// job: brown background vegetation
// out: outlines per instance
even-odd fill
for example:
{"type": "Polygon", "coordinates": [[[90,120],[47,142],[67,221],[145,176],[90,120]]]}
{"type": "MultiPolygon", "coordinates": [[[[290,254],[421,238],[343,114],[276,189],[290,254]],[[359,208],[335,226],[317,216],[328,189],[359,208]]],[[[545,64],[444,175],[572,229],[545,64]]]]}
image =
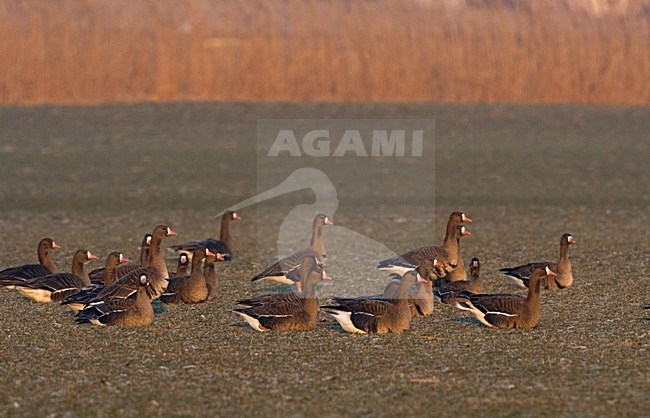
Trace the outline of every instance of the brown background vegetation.
{"type": "Polygon", "coordinates": [[[114,0],[53,0],[45,2],[9,1],[0,2],[0,103],[90,103],[181,100],[294,101],[400,101],[648,104],[650,56],[650,0],[560,0],[544,1],[490,0],[412,0],[408,1],[326,0],[114,0]]]}

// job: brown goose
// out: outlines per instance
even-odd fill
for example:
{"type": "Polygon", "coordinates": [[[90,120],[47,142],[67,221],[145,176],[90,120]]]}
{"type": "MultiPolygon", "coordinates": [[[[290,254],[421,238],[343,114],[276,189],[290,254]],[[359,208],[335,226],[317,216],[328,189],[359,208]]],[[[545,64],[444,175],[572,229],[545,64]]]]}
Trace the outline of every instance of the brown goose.
{"type": "Polygon", "coordinates": [[[419,276],[425,278],[425,282],[418,281],[416,293],[413,298],[409,299],[409,303],[413,317],[427,317],[431,315],[434,309],[433,286],[433,280],[436,278],[434,269],[444,267],[437,259],[425,259],[418,267],[416,270],[419,276]]]}
{"type": "Polygon", "coordinates": [[[551,277],[548,276],[542,280],[541,288],[547,290],[549,289],[554,290],[569,288],[573,283],[572,269],[568,254],[568,247],[575,242],[573,237],[570,233],[565,233],[561,236],[560,245],[560,255],[558,263],[548,262],[535,262],[511,268],[504,268],[500,269],[503,274],[513,279],[520,287],[524,288],[529,287],[529,283],[532,270],[537,266],[548,267],[556,274],[551,277]]]}
{"type": "Polygon", "coordinates": [[[49,255],[50,249],[58,249],[62,248],[50,238],[43,238],[39,243],[37,249],[39,264],[29,264],[8,268],[0,271],[0,286],[4,286],[7,290],[12,289],[16,286],[12,284],[5,284],[5,282],[10,280],[14,283],[16,279],[25,281],[55,273],[57,273],[57,269],[56,265],[49,255]]]}
{"type": "MultiPolygon", "coordinates": [[[[425,259],[416,269],[418,276],[426,279],[426,281],[417,283],[415,295],[409,298],[409,303],[413,317],[422,317],[430,316],[433,312],[434,308],[433,293],[433,280],[436,278],[435,273],[435,269],[443,266],[435,259],[425,259]]],[[[394,278],[385,289],[381,298],[396,298],[399,291],[399,285],[402,279],[397,276],[398,280],[394,278]]]]}
{"type": "Polygon", "coordinates": [[[32,279],[25,281],[16,281],[14,284],[17,291],[39,303],[46,303],[63,300],[68,294],[72,293],[80,288],[90,285],[90,281],[85,270],[84,264],[92,260],[97,260],[97,257],[87,250],[80,249],[75,252],[72,260],[71,273],[57,273],[32,279]]]}
{"type": "Polygon", "coordinates": [[[316,291],[316,284],[322,280],[331,280],[314,256],[305,256],[299,269],[302,283],[302,291],[261,296],[257,298],[242,300],[238,301],[238,304],[246,306],[232,310],[243,317],[252,328],[258,331],[274,330],[279,331],[305,331],[314,329],[318,316],[318,301],[316,291]]]}
{"type": "Polygon", "coordinates": [[[222,215],[220,235],[220,240],[210,238],[200,241],[193,241],[170,247],[178,251],[192,251],[199,247],[207,248],[212,252],[221,254],[224,260],[228,261],[232,260],[233,254],[232,252],[233,248],[232,238],[230,234],[230,222],[243,219],[234,211],[227,211],[222,215]]]}
{"type": "Polygon", "coordinates": [[[266,268],[252,279],[253,282],[266,279],[276,281],[285,284],[296,284],[301,280],[299,269],[304,259],[309,256],[316,257],[317,261],[325,267],[327,258],[322,233],[322,227],[326,225],[332,225],[332,223],[326,215],[322,214],[318,214],[314,219],[312,229],[312,237],[309,247],[294,253],[282,259],[266,268]]]}
{"type": "Polygon", "coordinates": [[[402,275],[407,271],[415,269],[424,259],[428,259],[436,258],[445,265],[444,269],[440,269],[438,273],[439,277],[443,277],[457,267],[460,258],[458,242],[455,237],[458,226],[463,222],[471,222],[473,221],[462,212],[453,212],[448,221],[444,241],[442,246],[428,246],[420,247],[396,257],[382,261],[378,264],[377,268],[381,270],[402,275]]]}
{"type": "Polygon", "coordinates": [[[149,296],[146,290],[148,283],[148,277],[145,273],[138,276],[136,294],[135,298],[129,299],[111,299],[104,301],[95,303],[86,307],[77,313],[76,318],[76,323],[91,323],[96,325],[139,326],[149,326],[153,321],[154,313],[149,296]]]}
{"type": "Polygon", "coordinates": [[[323,306],[322,308],[336,319],[346,332],[362,334],[371,333],[399,333],[409,329],[412,315],[408,299],[408,294],[411,286],[417,282],[422,283],[428,280],[418,275],[415,271],[408,271],[402,278],[397,297],[392,299],[370,298],[333,298],[340,306],[323,306]]]}
{"type": "Polygon", "coordinates": [[[166,225],[159,225],[153,229],[151,240],[149,262],[147,266],[154,269],[163,277],[167,279],[169,278],[168,269],[161,248],[161,243],[164,238],[178,235],[166,225]]]}
{"type": "Polygon", "coordinates": [[[190,273],[190,259],[187,253],[181,253],[178,258],[177,267],[176,272],[172,273],[169,277],[188,276],[190,273]]]}
{"type": "Polygon", "coordinates": [[[160,297],[161,301],[165,303],[200,303],[205,301],[208,296],[208,289],[205,277],[201,267],[204,259],[208,256],[217,256],[205,247],[198,247],[193,250],[191,275],[187,276],[180,276],[170,279],[166,290],[160,297]]]}
{"type": "Polygon", "coordinates": [[[435,296],[444,304],[453,304],[457,301],[456,296],[460,291],[468,291],[472,293],[483,293],[483,284],[480,275],[480,263],[478,258],[472,258],[470,265],[470,280],[454,281],[446,283],[434,290],[435,296]]]}
{"type": "Polygon", "coordinates": [[[157,299],[167,288],[169,276],[166,264],[161,249],[161,242],[163,238],[177,235],[167,225],[158,225],[154,230],[152,234],[151,242],[149,266],[137,268],[131,271],[100,291],[95,298],[87,302],[90,304],[107,300],[113,298],[122,298],[135,297],[141,275],[147,275],[147,281],[146,290],[151,300],[157,299]]]}
{"type": "Polygon", "coordinates": [[[464,261],[461,254],[461,248],[458,244],[457,259],[457,263],[456,267],[451,270],[452,271],[446,274],[445,280],[446,282],[463,281],[467,280],[467,273],[465,268],[464,261]]]}
{"type": "Polygon", "coordinates": [[[219,261],[224,258],[218,253],[212,256],[207,256],[204,262],[204,274],[208,291],[208,296],[206,300],[209,301],[213,300],[216,296],[216,294],[219,283],[215,267],[215,262],[219,261]]]}
{"type": "Polygon", "coordinates": [[[66,296],[61,302],[61,305],[67,305],[75,313],[82,309],[84,305],[92,300],[106,286],[111,284],[117,280],[116,274],[117,266],[128,261],[120,252],[114,251],[108,255],[105,263],[103,283],[99,284],[93,283],[90,285],[79,289],[66,296]]]}
{"type": "Polygon", "coordinates": [[[504,294],[474,294],[468,291],[463,291],[457,294],[458,300],[455,304],[457,308],[469,311],[481,322],[491,328],[533,328],[537,326],[541,313],[540,286],[543,279],[550,275],[556,275],[548,267],[536,266],[532,271],[530,278],[531,285],[526,298],[518,295],[504,294]]]}
{"type": "MultiPolygon", "coordinates": [[[[130,262],[122,263],[117,267],[116,276],[119,278],[140,267],[146,267],[149,262],[149,257],[151,241],[151,234],[145,234],[141,244],[140,255],[140,264],[132,263],[130,262]]],[[[92,283],[97,284],[105,284],[104,279],[104,267],[92,270],[89,274],[92,283]]]]}

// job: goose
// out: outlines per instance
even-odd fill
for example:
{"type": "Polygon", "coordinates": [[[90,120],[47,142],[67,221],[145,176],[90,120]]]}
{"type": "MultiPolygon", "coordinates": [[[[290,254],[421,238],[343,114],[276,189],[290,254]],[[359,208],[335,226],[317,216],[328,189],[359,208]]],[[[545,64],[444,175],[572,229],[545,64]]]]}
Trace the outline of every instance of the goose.
{"type": "Polygon", "coordinates": [[[123,254],[117,251],[112,251],[107,257],[103,271],[104,274],[103,283],[92,283],[88,286],[83,287],[69,294],[61,301],[61,305],[66,305],[75,313],[82,309],[84,305],[95,297],[104,287],[109,285],[116,281],[116,272],[118,265],[129,261],[123,255],[123,254]]]}
{"type": "Polygon", "coordinates": [[[513,279],[518,286],[522,288],[529,287],[530,276],[533,269],[539,266],[544,267],[548,267],[557,275],[548,276],[542,280],[541,288],[547,290],[559,290],[569,288],[573,283],[574,279],[572,273],[572,269],[568,254],[568,246],[576,242],[570,233],[565,233],[561,236],[560,243],[560,255],[558,263],[548,262],[535,262],[510,268],[505,268],[499,269],[503,274],[513,279]]]}
{"type": "Polygon", "coordinates": [[[116,298],[110,299],[89,305],[77,313],[75,319],[77,323],[90,323],[95,325],[108,326],[147,326],[152,324],[154,317],[154,313],[148,293],[146,289],[148,284],[148,278],[147,274],[143,273],[138,276],[136,294],[135,298],[130,299],[116,298]]]}
{"type": "Polygon", "coordinates": [[[426,279],[426,282],[417,282],[417,289],[415,295],[409,301],[413,317],[428,317],[433,313],[434,309],[433,286],[433,281],[435,278],[435,269],[443,267],[443,265],[436,259],[424,259],[417,268],[416,271],[418,275],[426,279]]]}
{"type": "Polygon", "coordinates": [[[318,318],[319,309],[316,288],[318,281],[331,279],[324,271],[322,266],[314,256],[308,255],[303,258],[299,271],[302,283],[302,291],[261,296],[257,298],[241,300],[237,303],[243,307],[232,310],[242,317],[254,330],[261,331],[273,330],[278,331],[306,331],[314,329],[318,318]]]}
{"type": "Polygon", "coordinates": [[[301,279],[299,270],[302,262],[308,256],[315,257],[320,264],[325,266],[327,259],[322,233],[323,226],[328,225],[332,225],[332,223],[326,215],[322,214],[318,214],[314,219],[312,225],[312,235],[309,247],[296,252],[274,263],[266,268],[252,279],[252,282],[263,280],[271,280],[286,284],[297,284],[301,279]]]}
{"type": "Polygon", "coordinates": [[[72,260],[71,273],[63,273],[61,272],[35,278],[25,281],[16,281],[14,284],[17,291],[38,303],[60,302],[69,294],[80,288],[90,285],[90,280],[84,266],[87,262],[99,259],[89,251],[84,249],[80,249],[75,252],[72,260]]]}
{"type": "Polygon", "coordinates": [[[468,291],[472,293],[483,293],[483,286],[480,274],[480,262],[478,258],[472,258],[470,265],[470,280],[452,281],[444,284],[434,290],[435,297],[439,299],[441,303],[453,305],[456,301],[456,294],[461,291],[468,291]]]}
{"type": "Polygon", "coordinates": [[[183,252],[184,253],[179,254],[177,265],[177,270],[169,276],[171,277],[186,276],[190,275],[190,259],[187,253],[183,252]]]}
{"type": "MultiPolygon", "coordinates": [[[[445,277],[447,273],[453,271],[462,262],[460,257],[459,242],[456,238],[456,232],[459,228],[461,223],[466,222],[471,222],[473,221],[462,212],[452,212],[448,221],[444,241],[442,246],[423,246],[410,251],[399,256],[381,261],[377,266],[377,269],[402,275],[407,271],[414,269],[423,260],[427,258],[436,258],[446,266],[438,272],[439,277],[445,277]]],[[[469,231],[465,229],[461,236],[470,235],[469,231]]]]}
{"type": "Polygon", "coordinates": [[[233,242],[230,233],[230,222],[243,219],[234,211],[230,210],[223,213],[221,221],[220,240],[210,238],[200,241],[193,241],[170,247],[177,251],[192,251],[200,246],[208,249],[212,252],[221,254],[225,261],[231,261],[233,256],[232,250],[233,248],[233,242]]]}
{"type": "Polygon", "coordinates": [[[371,333],[381,334],[390,332],[399,333],[409,330],[412,317],[411,309],[409,305],[408,294],[412,285],[426,282],[427,278],[421,277],[416,271],[407,271],[402,278],[396,297],[391,299],[369,298],[333,298],[338,305],[323,306],[322,309],[334,318],[346,332],[362,334],[371,333]]]}
{"type": "Polygon", "coordinates": [[[14,283],[16,279],[25,281],[39,277],[45,276],[51,274],[57,273],[57,267],[48,252],[53,249],[58,249],[62,248],[50,238],[43,238],[39,243],[37,247],[37,253],[39,264],[29,264],[12,267],[0,271],[0,285],[9,290],[15,288],[14,284],[4,284],[10,281],[14,283]]]}
{"type": "Polygon", "coordinates": [[[139,267],[120,277],[112,284],[103,288],[92,300],[87,301],[87,305],[100,302],[113,298],[125,298],[134,297],[139,286],[138,281],[142,275],[147,275],[147,283],[145,288],[151,300],[158,299],[167,288],[169,276],[166,264],[161,249],[161,243],[164,238],[177,235],[167,225],[159,225],[154,228],[152,234],[148,267],[139,267]]]}
{"type": "Polygon", "coordinates": [[[535,266],[531,272],[529,289],[527,297],[509,294],[473,294],[468,291],[462,291],[456,295],[458,299],[455,303],[457,308],[471,312],[480,322],[491,328],[533,328],[538,325],[541,314],[540,286],[543,278],[556,275],[548,266],[535,266]]]}
{"type": "Polygon", "coordinates": [[[208,296],[206,301],[210,301],[215,299],[217,290],[219,283],[215,267],[215,263],[221,255],[218,253],[211,256],[207,256],[204,262],[204,268],[203,272],[205,277],[206,283],[208,290],[208,296]]]}
{"type": "MultiPolygon", "coordinates": [[[[140,263],[138,264],[127,261],[119,264],[115,273],[117,277],[121,277],[138,268],[147,266],[149,262],[151,241],[151,234],[146,233],[143,238],[140,249],[140,263]]],[[[104,275],[104,267],[92,270],[89,274],[92,284],[105,284],[104,275]]]]}
{"type": "Polygon", "coordinates": [[[218,258],[223,258],[204,247],[198,247],[193,250],[191,275],[187,276],[178,276],[170,279],[166,290],[160,297],[161,301],[165,303],[186,303],[191,304],[204,302],[208,296],[208,289],[205,277],[201,267],[203,260],[209,256],[214,256],[218,258]]]}
{"type": "MultiPolygon", "coordinates": [[[[424,259],[415,270],[418,275],[428,280],[424,282],[418,282],[416,288],[415,294],[409,298],[409,303],[413,317],[426,317],[431,315],[434,309],[433,286],[433,280],[436,278],[435,273],[435,268],[441,268],[442,264],[436,259],[424,259]]],[[[383,295],[377,298],[396,298],[398,294],[401,277],[394,275],[391,281],[384,290],[383,295]]]]}
{"type": "MultiPolygon", "coordinates": [[[[146,267],[154,269],[158,272],[158,274],[166,279],[169,279],[169,273],[161,248],[162,239],[172,236],[178,235],[166,225],[159,225],[154,228],[152,233],[150,249],[149,261],[146,267]]],[[[152,280],[149,276],[148,279],[151,279],[149,283],[151,285],[153,284],[152,280]]]]}

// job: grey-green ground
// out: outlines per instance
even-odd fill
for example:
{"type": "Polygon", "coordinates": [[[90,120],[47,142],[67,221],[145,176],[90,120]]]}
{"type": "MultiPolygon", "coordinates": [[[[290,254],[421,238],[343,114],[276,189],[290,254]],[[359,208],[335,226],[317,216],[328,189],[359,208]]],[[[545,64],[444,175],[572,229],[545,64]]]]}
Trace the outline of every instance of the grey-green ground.
{"type": "MultiPolygon", "coordinates": [[[[339,207],[333,217],[336,227],[324,231],[333,282],[322,287],[321,294],[376,290],[373,286],[386,280],[385,274],[367,268],[379,259],[372,246],[346,242],[346,231],[354,231],[397,252],[441,241],[448,213],[459,208],[475,219],[462,243],[465,259],[478,256],[488,290],[523,293],[497,272],[500,267],[542,259],[556,260],[560,234],[570,231],[578,242],[570,250],[576,281],[570,290],[543,294],[541,323],[535,330],[498,331],[487,329],[460,311],[438,304],[432,317],[414,320],[410,331],[402,335],[364,336],[346,334],[324,313],[315,331],[304,333],[258,333],[230,312],[238,298],[286,289],[269,283],[252,284],[249,279],[275,258],[279,225],[296,204],[314,202],[311,192],[301,191],[239,211],[244,220],[233,225],[237,259],[218,265],[221,285],[217,300],[202,305],[161,307],[152,327],[139,329],[78,326],[67,309],[54,304],[38,305],[13,292],[0,292],[0,416],[404,416],[595,416],[647,416],[650,411],[650,313],[641,308],[649,302],[650,222],[650,111],[649,107],[365,105],[261,105],[200,103],[193,104],[74,107],[0,108],[0,268],[34,261],[37,241],[47,235],[64,247],[53,255],[59,266],[66,271],[73,251],[86,247],[103,258],[110,250],[121,250],[135,260],[141,236],[159,223],[167,223],[180,235],[165,244],[218,235],[217,212],[257,193],[258,178],[277,173],[278,168],[259,163],[256,151],[257,119],[418,118],[435,120],[435,152],[397,164],[387,158],[382,176],[367,167],[381,166],[382,160],[344,159],[330,176],[338,191],[339,207]]],[[[171,267],[175,255],[166,253],[171,267]]],[[[311,162],[299,158],[297,166],[311,162]]]]}

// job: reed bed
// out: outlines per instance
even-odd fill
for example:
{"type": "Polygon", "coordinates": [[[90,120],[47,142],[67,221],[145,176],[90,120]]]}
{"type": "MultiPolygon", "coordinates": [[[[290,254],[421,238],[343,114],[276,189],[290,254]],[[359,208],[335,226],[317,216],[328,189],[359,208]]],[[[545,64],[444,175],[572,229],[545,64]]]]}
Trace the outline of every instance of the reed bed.
{"type": "Polygon", "coordinates": [[[13,0],[0,3],[0,48],[3,52],[3,64],[0,68],[0,103],[9,104],[129,102],[183,100],[330,102],[470,102],[646,104],[650,96],[648,69],[650,65],[650,1],[613,0],[554,0],[547,2],[504,0],[407,0],[403,1],[283,0],[114,0],[59,0],[32,2],[13,0]]]}

